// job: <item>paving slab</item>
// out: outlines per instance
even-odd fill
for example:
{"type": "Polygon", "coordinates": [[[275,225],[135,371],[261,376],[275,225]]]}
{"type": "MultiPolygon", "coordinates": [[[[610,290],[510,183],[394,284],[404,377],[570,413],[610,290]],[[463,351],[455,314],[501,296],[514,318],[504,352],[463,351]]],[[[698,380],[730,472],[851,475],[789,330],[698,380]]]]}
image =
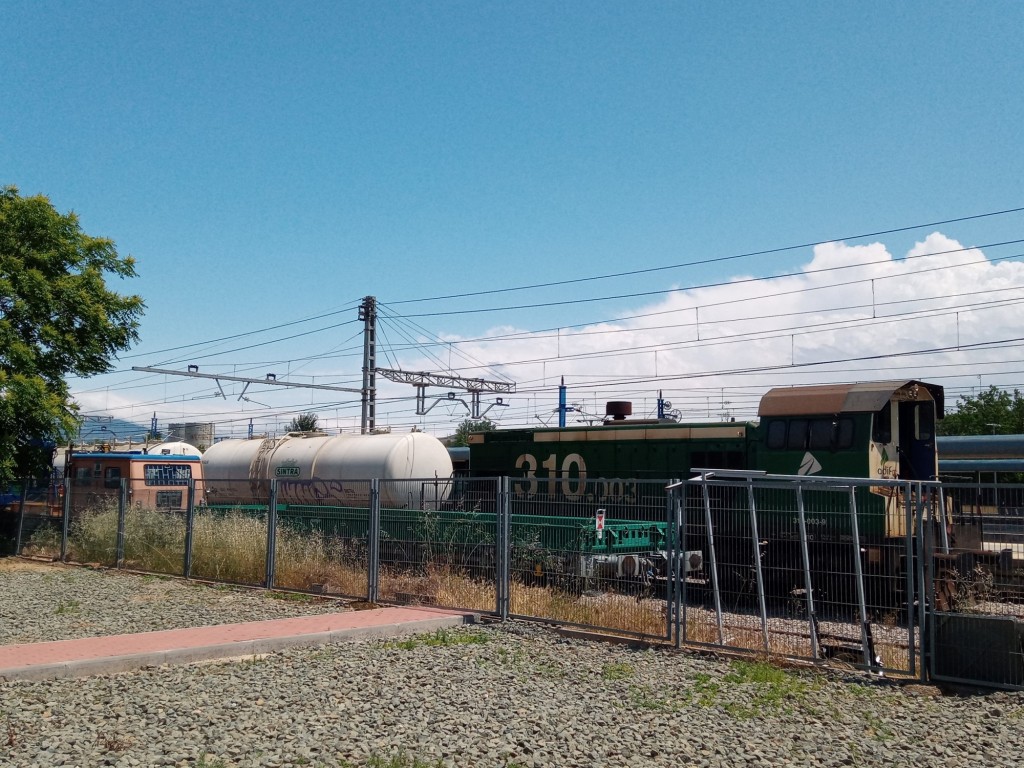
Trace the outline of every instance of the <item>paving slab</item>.
{"type": "Polygon", "coordinates": [[[298,646],[308,646],[355,639],[392,637],[425,632],[476,622],[478,615],[470,612],[420,607],[385,607],[302,617],[36,643],[0,646],[0,680],[38,680],[118,673],[161,664],[182,664],[217,659],[252,656],[298,646]]]}

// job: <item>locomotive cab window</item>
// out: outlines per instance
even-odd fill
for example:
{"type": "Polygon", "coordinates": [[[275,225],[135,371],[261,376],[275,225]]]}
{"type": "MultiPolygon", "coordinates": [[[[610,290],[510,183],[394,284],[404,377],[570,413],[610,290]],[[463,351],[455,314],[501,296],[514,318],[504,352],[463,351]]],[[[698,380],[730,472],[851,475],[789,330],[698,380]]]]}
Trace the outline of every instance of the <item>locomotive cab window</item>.
{"type": "Polygon", "coordinates": [[[916,438],[920,440],[931,440],[934,434],[934,411],[930,403],[918,403],[915,409],[915,428],[916,438]]]}
{"type": "Polygon", "coordinates": [[[767,447],[774,450],[783,449],[786,445],[787,422],[782,420],[777,420],[769,423],[767,430],[767,447]]]}
{"type": "Polygon", "coordinates": [[[849,418],[834,419],[793,419],[789,421],[780,420],[769,423],[767,430],[766,442],[767,448],[774,450],[847,450],[853,446],[854,438],[854,421],[849,418]]]}
{"type": "Polygon", "coordinates": [[[892,406],[890,401],[881,410],[874,414],[873,420],[872,441],[880,443],[892,443],[892,406]]]}
{"type": "Polygon", "coordinates": [[[810,422],[810,434],[808,446],[811,450],[828,450],[832,451],[850,449],[853,444],[853,420],[848,418],[838,419],[815,419],[810,422]]]}
{"type": "Polygon", "coordinates": [[[807,441],[808,423],[806,419],[792,419],[789,424],[788,437],[786,447],[789,450],[804,450],[807,446],[807,441]]]}

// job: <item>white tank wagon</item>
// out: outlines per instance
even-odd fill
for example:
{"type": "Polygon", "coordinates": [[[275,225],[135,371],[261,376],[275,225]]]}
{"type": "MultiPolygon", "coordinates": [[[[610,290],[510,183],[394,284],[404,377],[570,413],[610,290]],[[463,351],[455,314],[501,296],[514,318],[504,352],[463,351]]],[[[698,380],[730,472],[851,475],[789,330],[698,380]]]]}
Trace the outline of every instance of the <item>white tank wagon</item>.
{"type": "Polygon", "coordinates": [[[226,440],[216,443],[205,452],[202,460],[206,502],[211,505],[266,503],[270,479],[277,480],[278,504],[318,504],[365,507],[369,501],[369,479],[380,479],[381,506],[392,508],[416,508],[425,502],[432,505],[447,499],[453,467],[447,448],[435,437],[423,433],[329,436],[313,433],[293,433],[281,438],[226,440]],[[423,482],[434,479],[445,481],[436,484],[423,482]]]}
{"type": "Polygon", "coordinates": [[[199,456],[203,453],[196,445],[182,441],[160,443],[149,447],[146,452],[153,455],[180,455],[199,456]]]}

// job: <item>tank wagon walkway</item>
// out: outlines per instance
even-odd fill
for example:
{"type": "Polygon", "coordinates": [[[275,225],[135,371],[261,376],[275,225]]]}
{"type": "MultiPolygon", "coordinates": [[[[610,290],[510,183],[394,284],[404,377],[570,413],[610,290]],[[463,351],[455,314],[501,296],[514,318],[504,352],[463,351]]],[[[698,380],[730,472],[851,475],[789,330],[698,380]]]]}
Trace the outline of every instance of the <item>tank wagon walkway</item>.
{"type": "Polygon", "coordinates": [[[0,646],[0,680],[39,680],[115,673],[164,664],[184,664],[218,659],[244,657],[273,652],[291,647],[316,645],[347,640],[390,637],[425,632],[475,622],[476,615],[468,612],[412,607],[385,607],[372,609],[301,617],[59,641],[0,646]]]}

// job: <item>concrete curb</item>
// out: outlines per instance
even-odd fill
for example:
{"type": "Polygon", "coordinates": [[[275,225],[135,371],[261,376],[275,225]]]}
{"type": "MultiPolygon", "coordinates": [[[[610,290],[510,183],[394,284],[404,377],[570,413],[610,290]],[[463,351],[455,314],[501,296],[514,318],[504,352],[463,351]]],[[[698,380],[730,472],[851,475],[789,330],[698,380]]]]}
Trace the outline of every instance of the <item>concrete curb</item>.
{"type": "Polygon", "coordinates": [[[187,664],[222,659],[251,657],[295,647],[308,647],[348,641],[397,637],[428,632],[477,622],[477,615],[465,614],[386,624],[280,636],[146,652],[60,662],[44,663],[0,669],[0,682],[15,681],[38,681],[115,674],[149,667],[174,664],[187,664]]]}

